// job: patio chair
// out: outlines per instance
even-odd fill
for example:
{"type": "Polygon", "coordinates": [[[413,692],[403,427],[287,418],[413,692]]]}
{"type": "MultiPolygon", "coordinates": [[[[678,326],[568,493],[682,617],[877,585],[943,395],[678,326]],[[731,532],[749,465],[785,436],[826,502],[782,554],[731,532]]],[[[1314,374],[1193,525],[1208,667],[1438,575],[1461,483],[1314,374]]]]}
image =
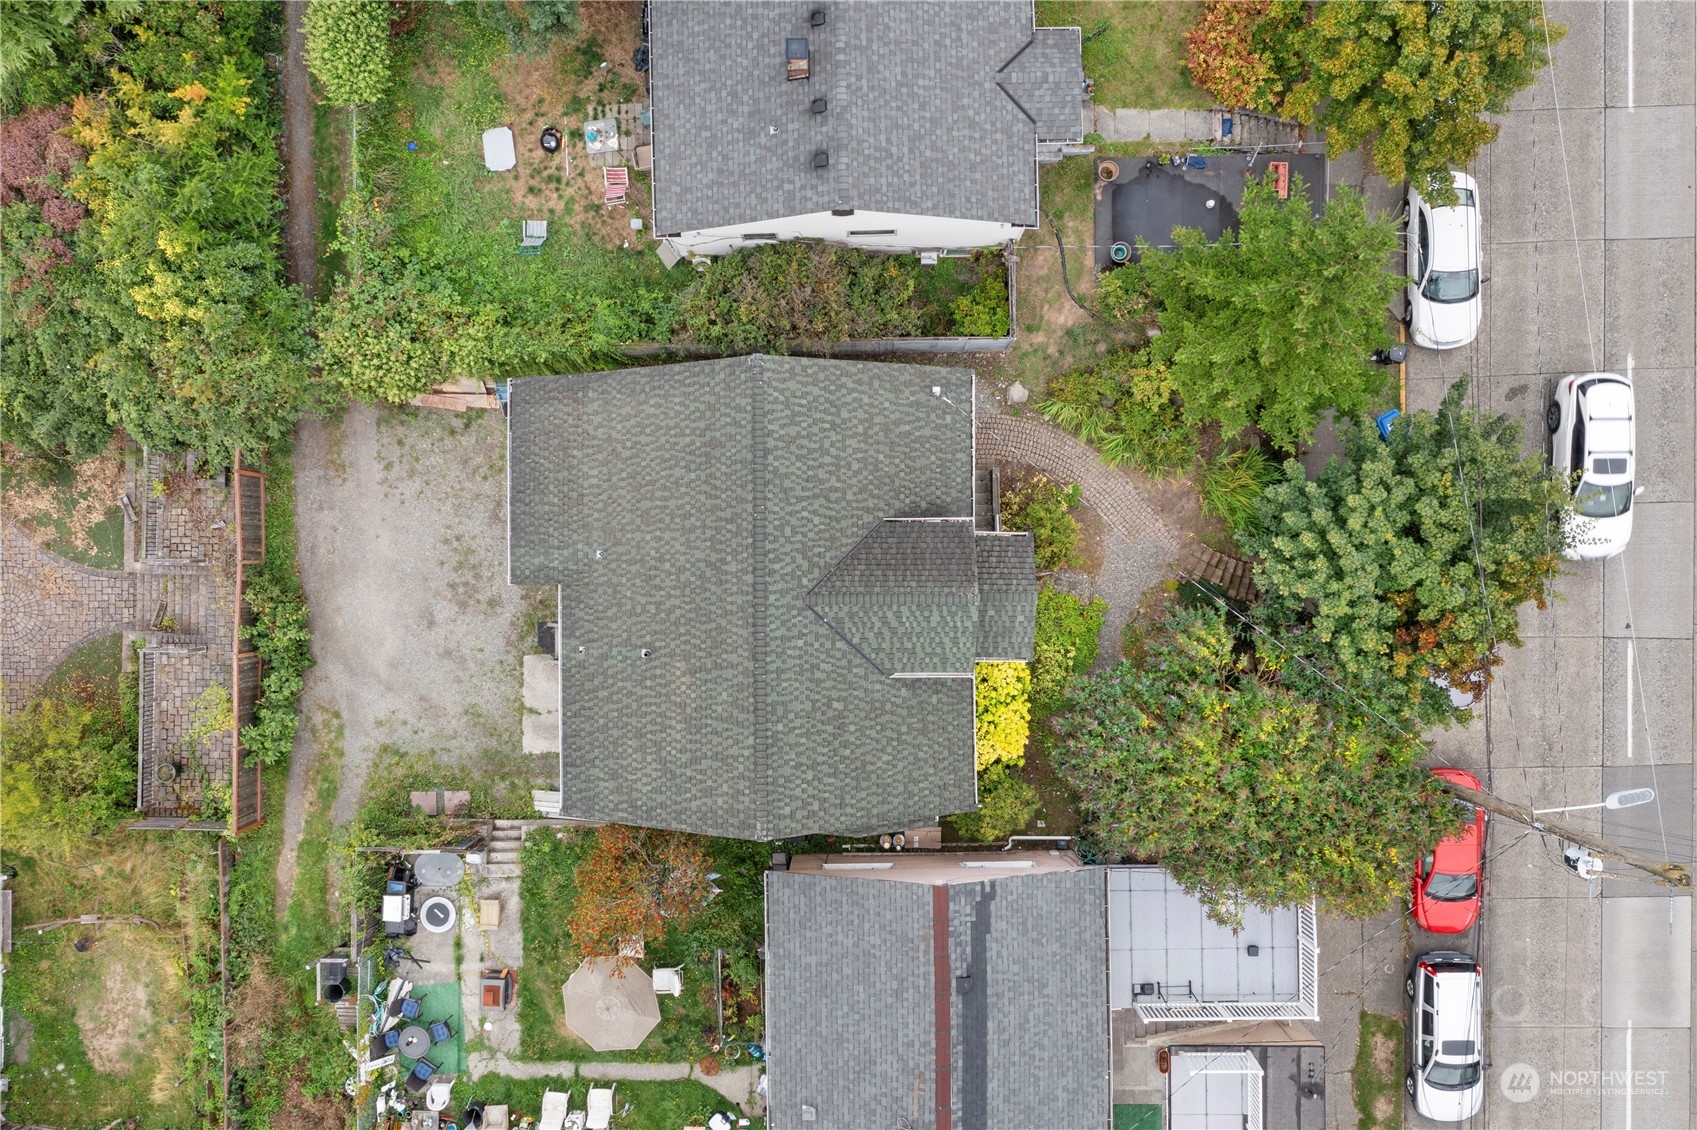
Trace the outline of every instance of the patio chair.
{"type": "Polygon", "coordinates": [[[604,168],[604,206],[624,205],[629,182],[628,169],[622,166],[604,168]]]}
{"type": "Polygon", "coordinates": [[[416,1019],[420,1015],[421,1001],[410,997],[400,1000],[399,1011],[401,1017],[408,1020],[416,1019]]]}
{"type": "Polygon", "coordinates": [[[426,1059],[421,1059],[416,1062],[404,1081],[404,1087],[407,1092],[414,1095],[419,1095],[426,1091],[431,1079],[439,1069],[437,1065],[426,1059]]]}
{"type": "Polygon", "coordinates": [[[586,1102],[587,1110],[586,1130],[609,1130],[611,1122],[616,1084],[612,1087],[604,1088],[589,1088],[586,1102]]]}
{"type": "Polygon", "coordinates": [[[546,1090],[543,1096],[536,1130],[562,1130],[569,1107],[569,1092],[561,1092],[546,1090]]]}
{"type": "Polygon", "coordinates": [[[682,987],[681,966],[670,968],[657,968],[653,970],[651,976],[656,994],[668,993],[676,997],[681,995],[682,987]]]}
{"type": "Polygon", "coordinates": [[[525,220],[522,224],[522,237],[518,252],[523,255],[539,255],[541,247],[548,235],[548,220],[525,220]]]}
{"type": "Polygon", "coordinates": [[[429,1026],[430,1037],[433,1044],[441,1043],[450,1039],[452,1035],[450,1027],[446,1021],[438,1021],[429,1026]]]}
{"type": "Polygon", "coordinates": [[[399,1047],[400,1035],[398,1030],[391,1029],[382,1033],[381,1038],[381,1045],[386,1050],[393,1050],[399,1047]]]}

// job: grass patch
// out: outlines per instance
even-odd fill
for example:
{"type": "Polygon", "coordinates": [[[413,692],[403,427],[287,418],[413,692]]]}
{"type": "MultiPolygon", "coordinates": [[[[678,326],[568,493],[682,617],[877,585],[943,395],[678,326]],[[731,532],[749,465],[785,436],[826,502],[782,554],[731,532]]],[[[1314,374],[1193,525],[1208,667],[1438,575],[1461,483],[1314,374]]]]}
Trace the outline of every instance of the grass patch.
{"type": "Polygon", "coordinates": [[[208,1072],[189,1013],[191,954],[216,940],[216,872],[211,839],[158,833],[126,833],[97,844],[75,860],[10,857],[18,868],[16,918],[18,925],[86,914],[141,915],[161,926],[68,926],[44,932],[19,930],[7,973],[8,1071],[12,1083],[6,1113],[19,1123],[42,1123],[74,1129],[103,1126],[116,1117],[137,1116],[145,1125],[193,1125],[208,1072]]]}
{"type": "Polygon", "coordinates": [[[118,441],[88,460],[70,464],[34,450],[5,446],[0,455],[0,500],[5,514],[41,536],[46,549],[69,560],[95,568],[118,569],[123,565],[124,519],[119,500],[126,483],[122,442],[118,441]]]}
{"type": "Polygon", "coordinates": [[[712,839],[706,845],[721,893],[682,929],[647,943],[644,968],[682,966],[684,987],[681,997],[660,996],[661,1023],[638,1049],[622,1052],[594,1052],[565,1028],[561,987],[584,958],[566,927],[576,897],[575,870],[592,845],[592,833],[562,832],[553,837],[538,834],[526,843],[520,896],[524,909],[524,965],[519,988],[520,1056],[529,1060],[696,1062],[708,1053],[718,1031],[714,991],[715,949],[725,949],[727,1040],[759,1041],[763,1035],[760,969],[754,950],[764,940],[763,876],[770,859],[770,845],[755,842],[712,839]]]}
{"type": "MultiPolygon", "coordinates": [[[[452,1100],[456,1106],[475,1099],[509,1105],[514,1126],[522,1113],[535,1118],[539,1113],[544,1090],[570,1092],[572,1108],[584,1108],[588,1086],[615,1086],[614,1115],[627,1103],[632,1107],[628,1116],[614,1118],[621,1130],[676,1130],[681,1126],[704,1126],[710,1113],[736,1106],[717,1091],[696,1079],[656,1081],[622,1080],[612,1083],[594,1080],[593,1076],[570,1079],[552,1078],[520,1079],[488,1074],[476,1080],[455,1082],[452,1100]]],[[[765,1120],[755,1117],[750,1124],[753,1130],[764,1130],[765,1120]]]]}
{"type": "Polygon", "coordinates": [[[1400,1019],[1363,1011],[1360,1015],[1360,1029],[1357,1055],[1352,1074],[1353,1090],[1359,1130],[1400,1130],[1403,1124],[1404,1030],[1400,1019]]]}
{"type": "Polygon", "coordinates": [[[1036,7],[1040,26],[1080,26],[1083,32],[1083,70],[1095,83],[1094,103],[1103,107],[1150,109],[1205,109],[1214,105],[1210,96],[1192,84],[1185,66],[1186,51],[1182,36],[1194,23],[1202,6],[1199,0],[1040,0],[1036,7]]]}
{"type": "Polygon", "coordinates": [[[122,659],[122,633],[115,633],[84,645],[67,656],[46,680],[41,693],[49,697],[67,694],[86,702],[97,703],[117,709],[119,700],[119,681],[122,659]]]}

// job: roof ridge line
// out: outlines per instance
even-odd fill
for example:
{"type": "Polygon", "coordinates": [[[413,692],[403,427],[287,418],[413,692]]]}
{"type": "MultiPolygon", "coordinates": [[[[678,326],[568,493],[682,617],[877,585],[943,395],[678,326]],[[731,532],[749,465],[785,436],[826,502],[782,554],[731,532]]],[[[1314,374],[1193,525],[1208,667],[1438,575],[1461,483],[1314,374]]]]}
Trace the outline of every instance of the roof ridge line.
{"type": "Polygon", "coordinates": [[[767,426],[765,404],[765,355],[755,354],[749,363],[751,431],[750,466],[750,529],[751,651],[753,682],[751,689],[751,728],[752,778],[758,783],[753,801],[755,831],[764,839],[769,832],[772,785],[768,753],[769,719],[765,691],[769,653],[767,637],[767,566],[766,557],[767,513],[767,426]]]}

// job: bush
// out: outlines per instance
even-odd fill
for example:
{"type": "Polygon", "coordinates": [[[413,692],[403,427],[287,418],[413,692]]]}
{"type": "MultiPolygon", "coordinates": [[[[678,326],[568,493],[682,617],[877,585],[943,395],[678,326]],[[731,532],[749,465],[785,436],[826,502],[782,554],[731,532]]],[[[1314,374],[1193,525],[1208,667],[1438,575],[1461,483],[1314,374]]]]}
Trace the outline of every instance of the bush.
{"type": "Polygon", "coordinates": [[[833,244],[786,242],[732,253],[715,261],[694,283],[680,304],[678,340],[733,353],[784,353],[793,350],[819,350],[841,341],[913,335],[921,328],[920,312],[913,300],[919,283],[917,260],[910,256],[880,255],[833,244]]]}
{"type": "Polygon", "coordinates": [[[1180,474],[1194,464],[1199,450],[1196,426],[1187,422],[1175,396],[1174,382],[1166,367],[1153,362],[1145,351],[1122,350],[1108,355],[1095,369],[1075,371],[1049,382],[1047,398],[1037,406],[1042,415],[1097,449],[1103,460],[1111,466],[1130,464],[1146,474],[1159,477],[1180,474]]]}
{"type": "Polygon", "coordinates": [[[980,662],[975,665],[976,737],[977,765],[980,770],[997,763],[1022,764],[1029,732],[1030,712],[1030,670],[1026,663],[1016,662],[980,662]]]}
{"type": "Polygon", "coordinates": [[[1205,467],[1201,484],[1201,504],[1203,512],[1222,520],[1234,537],[1259,530],[1259,506],[1264,490],[1279,478],[1279,470],[1260,447],[1249,447],[1223,452],[1205,467]]]}
{"type": "Polygon", "coordinates": [[[963,336],[1004,337],[1010,332],[1009,299],[1005,269],[998,260],[991,269],[986,269],[981,279],[972,290],[956,299],[952,305],[955,333],[963,336]]]}
{"type": "Polygon", "coordinates": [[[6,846],[9,853],[69,855],[80,842],[110,829],[122,815],[134,810],[136,791],[134,728],[125,725],[120,711],[83,703],[71,697],[51,697],[43,695],[16,712],[7,712],[0,727],[0,753],[4,766],[0,781],[6,820],[6,846]]]}
{"type": "Polygon", "coordinates": [[[962,841],[974,843],[996,843],[1022,831],[1039,810],[1039,795],[1035,787],[1021,778],[1009,767],[998,764],[985,769],[979,776],[979,809],[949,817],[949,821],[962,841]]]}
{"type": "Polygon", "coordinates": [[[356,105],[378,101],[387,91],[391,83],[390,5],[376,0],[309,0],[303,20],[306,62],[323,91],[325,100],[336,105],[356,105]]]}
{"type": "Polygon", "coordinates": [[[1187,51],[1186,66],[1194,83],[1227,108],[1256,106],[1263,87],[1275,75],[1272,59],[1254,49],[1253,34],[1256,25],[1271,7],[1269,0],[1207,0],[1196,24],[1184,36],[1187,51]]]}
{"type": "Polygon", "coordinates": [[[1067,688],[1073,676],[1087,674],[1097,658],[1099,635],[1108,605],[1100,597],[1085,602],[1082,598],[1046,586],[1038,592],[1034,652],[1031,667],[1031,693],[1033,714],[1045,716],[1061,709],[1065,702],[1067,688]]]}
{"type": "Polygon", "coordinates": [[[1037,570],[1048,571],[1073,567],[1081,562],[1078,552],[1080,528],[1071,511],[1081,503],[1081,489],[1075,484],[1061,485],[1034,471],[1017,479],[1002,489],[999,501],[1003,529],[1032,533],[1037,570]]]}

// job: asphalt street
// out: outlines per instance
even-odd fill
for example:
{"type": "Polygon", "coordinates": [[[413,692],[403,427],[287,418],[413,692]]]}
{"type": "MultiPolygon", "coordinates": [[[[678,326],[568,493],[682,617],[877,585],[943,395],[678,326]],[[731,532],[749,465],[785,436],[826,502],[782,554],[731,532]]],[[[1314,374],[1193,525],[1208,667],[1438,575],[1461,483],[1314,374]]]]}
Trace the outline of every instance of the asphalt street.
{"type": "MultiPolygon", "coordinates": [[[[1559,377],[1594,370],[1630,374],[1636,388],[1639,484],[1631,545],[1619,559],[1570,566],[1549,609],[1521,612],[1522,649],[1509,649],[1480,717],[1472,726],[1431,734],[1441,758],[1474,770],[1496,795],[1539,808],[1592,804],[1618,788],[1652,786],[1657,803],[1615,812],[1579,811],[1563,817],[1656,857],[1689,863],[1694,857],[1692,743],[1694,723],[1693,616],[1697,450],[1694,316],[1697,232],[1697,132],[1697,4],[1636,2],[1549,4],[1550,16],[1569,30],[1551,69],[1500,118],[1501,133],[1469,170],[1480,183],[1484,239],[1484,325],[1472,346],[1440,353],[1414,349],[1408,364],[1410,409],[1434,408],[1453,379],[1472,374],[1474,404],[1522,420],[1527,450],[1547,450],[1544,410],[1559,377]]],[[[1588,883],[1560,865],[1560,843],[1497,819],[1490,831],[1486,913],[1473,942],[1486,970],[1487,1094],[1479,1126],[1549,1129],[1690,1127],[1693,1100],[1691,899],[1650,884],[1625,880],[1588,883]]],[[[1404,958],[1440,940],[1408,928],[1404,958]]]]}

